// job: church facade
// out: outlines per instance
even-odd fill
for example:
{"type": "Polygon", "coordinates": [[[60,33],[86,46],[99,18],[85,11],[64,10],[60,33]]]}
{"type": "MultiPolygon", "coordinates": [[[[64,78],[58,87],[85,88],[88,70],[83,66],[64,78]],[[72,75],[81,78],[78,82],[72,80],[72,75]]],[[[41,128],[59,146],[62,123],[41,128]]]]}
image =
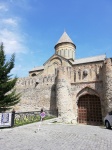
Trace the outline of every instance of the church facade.
{"type": "Polygon", "coordinates": [[[97,124],[95,125],[101,124],[103,119],[107,113],[107,112],[112,110],[112,59],[108,58],[104,55],[94,57],[90,57],[81,59],[75,59],[76,46],[66,32],[64,32],[55,46],[55,51],[54,55],[49,58],[42,66],[36,67],[29,71],[29,77],[19,78],[16,85],[17,92],[20,92],[22,96],[20,103],[15,106],[16,111],[31,111],[40,110],[40,108],[45,108],[43,109],[54,111],[58,110],[58,117],[62,122],[71,123],[97,124]]]}

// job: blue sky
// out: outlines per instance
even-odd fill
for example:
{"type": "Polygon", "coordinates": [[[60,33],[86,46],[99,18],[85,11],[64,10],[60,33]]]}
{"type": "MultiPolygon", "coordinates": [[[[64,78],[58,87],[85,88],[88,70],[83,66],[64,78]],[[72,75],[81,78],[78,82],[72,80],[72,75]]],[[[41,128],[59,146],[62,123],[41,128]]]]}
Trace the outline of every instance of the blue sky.
{"type": "Polygon", "coordinates": [[[5,50],[8,60],[12,53],[16,53],[15,67],[12,71],[12,74],[16,75],[19,77],[24,77],[28,76],[28,71],[37,66],[42,66],[45,61],[54,54],[54,47],[57,42],[65,30],[77,47],[76,52],[76,58],[82,58],[106,54],[107,57],[112,57],[112,0],[0,0],[0,42],[4,43],[5,50]]]}

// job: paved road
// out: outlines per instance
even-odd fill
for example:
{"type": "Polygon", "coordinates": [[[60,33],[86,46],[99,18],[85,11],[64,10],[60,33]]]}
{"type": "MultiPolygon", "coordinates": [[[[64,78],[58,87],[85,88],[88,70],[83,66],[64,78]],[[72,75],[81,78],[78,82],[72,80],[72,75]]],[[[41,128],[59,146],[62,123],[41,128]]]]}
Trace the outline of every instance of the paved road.
{"type": "Polygon", "coordinates": [[[74,125],[54,124],[48,124],[44,122],[41,126],[41,128],[38,132],[38,123],[35,123],[18,127],[14,128],[2,129],[0,129],[0,150],[112,150],[112,130],[108,130],[103,127],[96,126],[82,125],[74,125]],[[34,132],[37,131],[36,133],[34,132]]]}

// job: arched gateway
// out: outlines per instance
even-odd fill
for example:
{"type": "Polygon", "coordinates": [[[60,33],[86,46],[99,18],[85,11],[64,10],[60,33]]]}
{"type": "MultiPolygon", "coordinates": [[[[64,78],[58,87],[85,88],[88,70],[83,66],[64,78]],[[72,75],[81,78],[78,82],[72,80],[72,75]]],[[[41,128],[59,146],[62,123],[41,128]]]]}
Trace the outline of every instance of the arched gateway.
{"type": "Polygon", "coordinates": [[[78,101],[78,123],[81,123],[94,125],[98,125],[102,124],[102,118],[101,109],[101,105],[100,100],[98,96],[94,95],[84,94],[86,95],[81,96],[78,101]]]}

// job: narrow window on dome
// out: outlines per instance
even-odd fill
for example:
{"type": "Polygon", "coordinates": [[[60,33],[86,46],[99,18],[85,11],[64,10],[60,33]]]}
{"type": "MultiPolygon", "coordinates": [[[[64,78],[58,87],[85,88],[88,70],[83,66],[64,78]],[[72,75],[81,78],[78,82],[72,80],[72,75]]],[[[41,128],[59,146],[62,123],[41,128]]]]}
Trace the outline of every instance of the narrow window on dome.
{"type": "Polygon", "coordinates": [[[57,75],[57,68],[55,68],[55,75],[57,75]]]}
{"type": "Polygon", "coordinates": [[[67,57],[67,50],[65,50],[65,57],[67,57]]]}
{"type": "Polygon", "coordinates": [[[63,56],[63,48],[61,51],[61,55],[63,56]]]}

